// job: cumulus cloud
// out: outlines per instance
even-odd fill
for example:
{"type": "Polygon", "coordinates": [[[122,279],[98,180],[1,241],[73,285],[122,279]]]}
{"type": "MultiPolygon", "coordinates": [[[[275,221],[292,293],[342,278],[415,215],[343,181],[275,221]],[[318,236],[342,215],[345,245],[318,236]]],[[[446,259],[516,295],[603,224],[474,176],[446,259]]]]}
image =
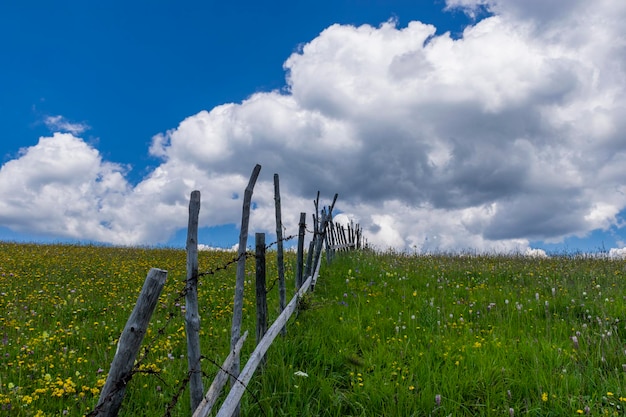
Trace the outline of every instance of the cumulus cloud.
{"type": "Polygon", "coordinates": [[[71,133],[47,138],[1,168],[0,179],[0,223],[14,227],[56,228],[71,236],[79,234],[75,218],[90,238],[121,243],[146,243],[166,239],[176,228],[184,227],[188,195],[194,188],[203,191],[201,221],[204,226],[239,222],[242,192],[255,163],[265,167],[257,184],[252,224],[259,229],[273,231],[272,173],[280,173],[286,226],[296,229],[299,211],[311,212],[314,193],[339,194],[338,211],[360,223],[370,243],[380,246],[425,250],[526,251],[530,240],[554,241],[620,225],[626,202],[626,144],[624,140],[626,105],[623,92],[626,87],[626,7],[620,0],[539,2],[523,0],[447,0],[447,7],[475,13],[482,8],[492,14],[465,29],[459,40],[436,32],[436,27],[416,21],[399,28],[394,21],[377,26],[332,25],[284,61],[287,89],[254,94],[241,103],[228,103],[188,117],[175,128],[154,137],[149,152],[162,163],[139,184],[131,187],[124,179],[124,168],[102,160],[96,151],[71,133]],[[35,224],[24,215],[27,197],[36,198],[31,215],[45,218],[35,224]],[[54,153],[71,164],[57,170],[52,163],[54,153]],[[40,159],[49,163],[47,170],[34,169],[40,159]],[[66,153],[84,155],[85,159],[72,158],[66,153]]]}

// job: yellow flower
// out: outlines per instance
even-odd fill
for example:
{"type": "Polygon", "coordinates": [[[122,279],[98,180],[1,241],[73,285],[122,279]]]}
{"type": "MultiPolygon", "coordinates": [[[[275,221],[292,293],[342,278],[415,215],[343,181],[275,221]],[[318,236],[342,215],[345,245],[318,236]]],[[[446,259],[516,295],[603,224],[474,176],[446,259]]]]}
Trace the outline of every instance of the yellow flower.
{"type": "Polygon", "coordinates": [[[416,388],[412,385],[411,385],[408,387],[410,391],[412,391],[416,388]]]}
{"type": "Polygon", "coordinates": [[[611,397],[615,394],[612,392],[607,392],[607,394],[605,394],[609,397],[611,397]]]}
{"type": "Polygon", "coordinates": [[[545,392],[543,392],[541,396],[541,398],[543,402],[547,402],[548,400],[548,394],[545,392]]]}

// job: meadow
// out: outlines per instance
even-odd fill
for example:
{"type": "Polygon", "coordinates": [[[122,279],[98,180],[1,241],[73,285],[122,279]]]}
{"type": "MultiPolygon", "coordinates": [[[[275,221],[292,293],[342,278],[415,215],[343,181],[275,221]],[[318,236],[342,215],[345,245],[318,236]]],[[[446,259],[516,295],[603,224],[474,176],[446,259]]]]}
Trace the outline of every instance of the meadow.
{"type": "MultiPolygon", "coordinates": [[[[324,263],[315,291],[301,299],[299,312],[289,321],[286,338],[279,337],[269,350],[265,367],[255,375],[242,402],[242,415],[275,416],[328,416],[621,415],[626,413],[626,301],[625,262],[599,257],[562,256],[546,259],[532,259],[516,256],[412,255],[363,251],[337,257],[329,267],[324,263]]],[[[0,415],[31,416],[84,415],[95,405],[122,330],[150,267],[168,269],[168,279],[144,343],[150,348],[127,389],[121,416],[190,415],[188,395],[184,382],[186,374],[183,283],[185,275],[185,254],[182,250],[59,245],[33,245],[0,243],[0,354],[0,415]]],[[[228,353],[235,271],[233,267],[202,277],[199,289],[204,380],[207,387],[228,353]]],[[[254,260],[249,261],[244,326],[254,335],[254,260]]],[[[234,255],[228,252],[200,252],[201,272],[226,264],[234,255]]],[[[270,322],[277,316],[277,286],[269,290],[270,322]]],[[[275,264],[270,253],[268,260],[268,288],[275,277],[275,264]]],[[[243,362],[253,347],[254,337],[244,345],[243,362]]],[[[293,294],[293,274],[288,272],[288,294],[293,294]]],[[[293,258],[289,258],[287,271],[293,271],[293,258]]]]}

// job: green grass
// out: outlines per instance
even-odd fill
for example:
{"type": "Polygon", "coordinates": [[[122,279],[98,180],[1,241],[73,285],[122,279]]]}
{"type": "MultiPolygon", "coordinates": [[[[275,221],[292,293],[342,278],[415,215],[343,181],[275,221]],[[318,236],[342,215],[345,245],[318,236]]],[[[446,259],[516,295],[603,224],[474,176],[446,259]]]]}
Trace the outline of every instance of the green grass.
{"type": "MultiPolygon", "coordinates": [[[[624,262],[596,258],[562,257],[548,259],[496,256],[406,256],[401,254],[361,252],[337,258],[330,267],[324,266],[314,293],[300,303],[301,311],[289,321],[286,338],[279,337],[268,352],[266,366],[254,376],[242,402],[242,415],[279,416],[345,416],[574,415],[623,415],[626,404],[626,288],[624,262]]],[[[183,301],[179,297],[185,275],[185,253],[179,250],[110,248],[90,246],[0,244],[0,416],[81,415],[90,411],[96,403],[119,337],[150,266],[169,270],[168,279],[144,343],[150,347],[143,373],[136,374],[129,385],[120,415],[163,415],[187,373],[183,301]]],[[[228,353],[235,268],[204,277],[199,288],[204,379],[207,388],[217,370],[213,362],[221,363],[228,353]]],[[[254,261],[249,260],[244,325],[252,333],[244,348],[243,363],[254,345],[254,261]]],[[[212,269],[232,259],[232,252],[200,252],[200,271],[212,269]]],[[[187,390],[172,408],[172,415],[190,415],[187,390]]],[[[277,317],[277,287],[269,291],[270,322],[277,317]]],[[[268,281],[275,279],[275,263],[272,256],[268,257],[268,281]]],[[[288,294],[293,294],[293,275],[289,273],[288,294]]]]}
{"type": "MultiPolygon", "coordinates": [[[[97,246],[41,245],[0,243],[0,409],[0,416],[30,416],[83,415],[91,411],[96,404],[117,345],[117,341],[135,303],[149,269],[155,267],[168,270],[167,280],[142,346],[150,348],[142,367],[128,386],[120,416],[163,415],[187,375],[184,299],[181,295],[186,275],[186,255],[184,251],[171,249],[115,248],[97,246]]],[[[201,321],[201,340],[205,383],[208,387],[218,369],[211,361],[221,364],[229,352],[235,270],[234,264],[226,270],[202,277],[198,290],[201,321]]],[[[199,252],[199,271],[208,271],[232,261],[236,254],[229,252],[199,252]]],[[[254,292],[248,289],[249,298],[244,301],[244,329],[251,329],[250,342],[244,346],[244,354],[249,354],[254,345],[254,292]]],[[[190,415],[188,389],[172,409],[172,415],[190,415]]],[[[252,287],[255,264],[253,259],[247,262],[247,286],[252,287]]],[[[269,256],[267,263],[268,273],[276,275],[275,261],[269,256]]],[[[271,306],[277,305],[277,296],[269,300],[271,306]]]]}
{"type": "Polygon", "coordinates": [[[271,348],[266,369],[253,382],[261,401],[246,400],[249,413],[271,416],[326,416],[525,415],[623,414],[626,403],[626,352],[624,263],[605,259],[565,257],[553,259],[529,259],[521,257],[429,256],[360,253],[339,259],[322,274],[308,310],[300,312],[287,337],[271,348]],[[295,376],[294,371],[306,372],[307,378],[295,376]]]}

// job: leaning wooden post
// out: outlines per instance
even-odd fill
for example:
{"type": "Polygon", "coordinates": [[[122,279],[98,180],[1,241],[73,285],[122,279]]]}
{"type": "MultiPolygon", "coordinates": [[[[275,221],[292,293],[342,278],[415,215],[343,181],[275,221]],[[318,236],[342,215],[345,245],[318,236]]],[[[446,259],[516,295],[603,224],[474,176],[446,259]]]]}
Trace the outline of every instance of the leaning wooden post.
{"type": "MultiPolygon", "coordinates": [[[[256,249],[255,253],[256,261],[256,308],[257,312],[256,333],[256,338],[257,344],[261,341],[266,332],[268,322],[267,315],[266,282],[266,270],[265,247],[265,233],[256,233],[255,237],[256,249]]],[[[261,363],[265,364],[265,357],[262,357],[261,363]]]]}
{"type": "Polygon", "coordinates": [[[321,221],[319,221],[318,232],[316,239],[316,242],[314,250],[313,265],[317,265],[318,262],[321,257],[322,247],[324,242],[326,231],[327,220],[326,215],[326,211],[324,208],[321,213],[321,221]]]}
{"type": "Polygon", "coordinates": [[[209,415],[221,392],[228,379],[227,370],[231,368],[233,360],[239,356],[242,347],[248,335],[248,331],[245,331],[243,335],[240,338],[234,350],[231,351],[223,363],[214,380],[207,392],[203,400],[199,406],[194,412],[192,417],[205,417],[209,415]]]}
{"type": "Polygon", "coordinates": [[[199,339],[200,323],[198,300],[198,229],[200,205],[200,191],[192,191],[189,206],[189,218],[186,247],[187,257],[186,296],[186,331],[188,363],[188,369],[190,381],[190,395],[191,409],[195,410],[203,399],[204,393],[201,368],[200,337],[199,339]]]}
{"type": "MultiPolygon", "coordinates": [[[[236,272],[236,278],[231,335],[231,350],[234,350],[241,333],[241,328],[243,313],[243,305],[245,274],[246,252],[251,201],[254,187],[262,166],[257,164],[253,170],[248,184],[244,193],[241,228],[240,232],[238,252],[238,260],[236,272]]],[[[231,369],[231,384],[235,384],[240,371],[240,360],[236,357],[231,369]]],[[[234,414],[238,416],[239,410],[237,409],[234,414]]]]}
{"type": "Polygon", "coordinates": [[[311,283],[315,276],[309,276],[288,304],[285,309],[276,319],[267,331],[262,341],[258,344],[241,372],[240,377],[236,384],[232,386],[230,391],[223,403],[216,417],[230,417],[238,405],[260,361],[260,358],[264,356],[275,338],[296,309],[298,304],[298,300],[307,292],[311,283]]]}
{"type": "Polygon", "coordinates": [[[159,269],[152,268],[148,273],[135,306],[127,322],[118,342],[117,350],[113,359],[107,379],[101,393],[97,404],[94,410],[90,415],[95,416],[117,416],[125,393],[126,385],[132,379],[134,363],[147,329],[151,317],[156,306],[167,276],[167,271],[159,269]]]}
{"type": "Polygon", "coordinates": [[[300,213],[300,215],[298,241],[297,257],[296,276],[295,284],[296,290],[299,290],[302,285],[303,281],[304,245],[305,232],[306,224],[306,213],[300,213]]]}
{"type": "MultiPolygon", "coordinates": [[[[275,202],[276,224],[277,248],[277,265],[279,284],[279,303],[280,311],[282,312],[286,305],[286,288],[285,284],[284,261],[283,234],[282,233],[281,206],[279,184],[279,178],[278,174],[274,174],[274,186],[275,202]]],[[[286,334],[286,328],[283,328],[281,332],[283,336],[286,334]]]]}

